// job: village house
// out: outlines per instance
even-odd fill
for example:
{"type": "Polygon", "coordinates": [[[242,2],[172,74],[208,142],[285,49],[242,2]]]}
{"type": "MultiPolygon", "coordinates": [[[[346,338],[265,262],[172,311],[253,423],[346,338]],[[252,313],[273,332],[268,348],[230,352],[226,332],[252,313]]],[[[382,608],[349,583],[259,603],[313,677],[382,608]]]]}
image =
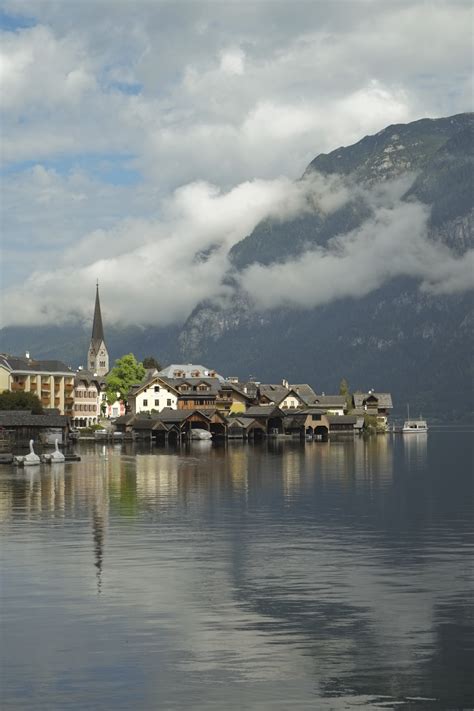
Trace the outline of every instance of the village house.
{"type": "Polygon", "coordinates": [[[295,409],[303,407],[307,404],[297,392],[289,387],[287,381],[283,381],[281,385],[273,384],[259,384],[257,393],[258,401],[261,406],[274,405],[282,409],[295,409]]]}
{"type": "Polygon", "coordinates": [[[6,391],[15,392],[29,392],[35,394],[39,399],[43,408],[56,410],[62,415],[72,416],[74,401],[74,372],[62,362],[57,360],[33,360],[27,351],[24,358],[5,354],[0,354],[0,392],[6,391]]]}
{"type": "Polygon", "coordinates": [[[170,408],[176,410],[178,407],[178,401],[179,391],[164,378],[160,377],[155,370],[149,370],[143,382],[132,387],[127,399],[129,408],[131,413],[136,414],[142,412],[150,412],[155,411],[160,412],[166,408],[170,408]]]}
{"type": "Polygon", "coordinates": [[[217,377],[199,377],[195,378],[191,377],[185,377],[181,378],[166,378],[164,381],[178,393],[177,402],[177,409],[190,410],[198,408],[208,409],[215,408],[220,388],[221,382],[217,377]]]}
{"type": "Polygon", "coordinates": [[[236,414],[245,412],[246,408],[254,403],[254,398],[242,390],[239,386],[228,380],[220,383],[220,387],[216,399],[216,407],[228,414],[236,414]]]}
{"type": "Polygon", "coordinates": [[[378,426],[382,427],[386,429],[388,424],[388,418],[393,408],[392,398],[390,393],[381,393],[370,390],[366,393],[356,391],[353,395],[354,408],[353,413],[359,415],[372,415],[376,417],[378,426]]]}
{"type": "Polygon", "coordinates": [[[98,423],[100,418],[106,412],[106,404],[103,399],[103,395],[105,395],[105,381],[94,373],[85,370],[79,369],[74,380],[74,401],[72,417],[74,427],[85,427],[98,423]]]}

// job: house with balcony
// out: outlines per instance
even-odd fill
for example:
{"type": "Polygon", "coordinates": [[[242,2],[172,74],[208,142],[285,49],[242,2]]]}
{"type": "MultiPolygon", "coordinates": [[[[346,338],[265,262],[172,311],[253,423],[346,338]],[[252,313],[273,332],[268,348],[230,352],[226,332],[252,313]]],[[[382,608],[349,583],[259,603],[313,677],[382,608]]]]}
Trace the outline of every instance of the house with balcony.
{"type": "Polygon", "coordinates": [[[71,368],[57,360],[36,360],[31,358],[29,352],[23,357],[14,356],[7,354],[0,354],[0,391],[21,392],[27,392],[35,394],[39,399],[43,408],[58,410],[61,415],[73,416],[74,406],[74,381],[75,375],[71,368]]]}
{"type": "Polygon", "coordinates": [[[174,388],[177,394],[177,409],[181,410],[206,409],[216,409],[221,383],[217,377],[201,377],[197,378],[189,377],[181,378],[166,378],[164,379],[168,386],[174,388]]]}

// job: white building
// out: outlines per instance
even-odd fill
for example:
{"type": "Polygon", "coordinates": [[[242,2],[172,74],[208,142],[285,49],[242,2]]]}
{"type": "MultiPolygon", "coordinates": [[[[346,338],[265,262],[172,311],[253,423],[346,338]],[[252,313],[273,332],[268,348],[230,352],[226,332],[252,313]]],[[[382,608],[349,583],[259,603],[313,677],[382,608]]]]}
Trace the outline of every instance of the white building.
{"type": "Polygon", "coordinates": [[[133,387],[128,397],[128,401],[131,412],[135,414],[142,412],[161,411],[166,408],[170,408],[176,410],[178,406],[178,391],[156,373],[152,374],[142,383],[133,387]]]}

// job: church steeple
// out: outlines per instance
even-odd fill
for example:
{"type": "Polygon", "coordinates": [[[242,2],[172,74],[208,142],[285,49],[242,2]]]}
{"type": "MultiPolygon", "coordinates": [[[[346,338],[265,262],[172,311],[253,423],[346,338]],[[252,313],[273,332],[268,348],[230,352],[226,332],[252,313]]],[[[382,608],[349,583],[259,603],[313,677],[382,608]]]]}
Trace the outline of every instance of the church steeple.
{"type": "Polygon", "coordinates": [[[104,336],[102,320],[100,304],[99,291],[99,285],[97,280],[96,289],[96,294],[94,314],[93,322],[92,335],[91,341],[94,342],[99,343],[104,340],[104,336]]]}
{"type": "Polygon", "coordinates": [[[105,342],[100,304],[99,289],[99,285],[97,281],[96,290],[96,294],[93,323],[91,340],[88,353],[88,369],[99,376],[103,376],[109,371],[109,357],[105,342]]]}

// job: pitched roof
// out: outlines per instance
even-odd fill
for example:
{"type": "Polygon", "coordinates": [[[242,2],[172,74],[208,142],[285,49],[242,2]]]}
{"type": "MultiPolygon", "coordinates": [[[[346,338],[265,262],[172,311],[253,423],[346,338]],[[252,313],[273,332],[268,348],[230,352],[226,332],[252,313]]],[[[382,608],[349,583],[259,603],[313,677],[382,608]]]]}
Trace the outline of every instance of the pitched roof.
{"type": "Polygon", "coordinates": [[[126,414],[116,418],[114,421],[114,425],[127,425],[131,423],[135,417],[135,415],[131,413],[126,414]]]}
{"type": "Polygon", "coordinates": [[[85,381],[88,385],[91,383],[96,383],[100,386],[105,384],[105,379],[103,376],[99,376],[91,371],[82,369],[84,370],[77,371],[75,376],[74,383],[76,385],[80,384],[80,382],[85,381]]]}
{"type": "Polygon", "coordinates": [[[55,428],[68,426],[68,417],[64,415],[52,414],[34,414],[30,411],[24,410],[15,410],[13,411],[0,411],[0,427],[51,427],[55,428]]]}
{"type": "Polygon", "coordinates": [[[274,405],[268,405],[264,406],[253,406],[248,408],[245,413],[239,413],[239,418],[246,417],[244,418],[251,417],[255,418],[260,417],[270,417],[273,415],[277,417],[284,417],[285,413],[276,406],[274,405]]]}
{"type": "Polygon", "coordinates": [[[228,381],[224,381],[226,382],[221,383],[221,390],[227,390],[229,389],[235,391],[245,399],[250,401],[254,398],[247,392],[247,394],[243,389],[244,385],[232,383],[228,381]]]}
{"type": "Polygon", "coordinates": [[[221,381],[216,377],[198,377],[194,378],[188,377],[178,378],[162,377],[162,380],[179,392],[180,397],[192,396],[193,398],[196,396],[205,398],[206,396],[213,395],[217,395],[221,388],[221,381]],[[192,389],[188,391],[183,391],[179,390],[180,386],[184,384],[189,384],[193,388],[203,383],[208,385],[210,389],[207,391],[200,391],[192,389]]]}
{"type": "Polygon", "coordinates": [[[357,417],[353,415],[327,415],[328,422],[331,424],[340,424],[355,425],[357,421],[357,417]]]}
{"type": "Polygon", "coordinates": [[[71,368],[61,361],[57,360],[38,360],[28,359],[16,356],[12,356],[7,354],[1,354],[0,359],[0,364],[4,365],[4,367],[12,372],[33,372],[58,373],[70,375],[74,374],[71,368]]]}
{"type": "Polygon", "coordinates": [[[301,399],[308,404],[314,401],[317,397],[315,392],[312,387],[308,384],[290,384],[290,389],[296,392],[301,399]]]}
{"type": "Polygon", "coordinates": [[[199,377],[210,377],[210,373],[215,373],[215,377],[220,380],[224,380],[224,378],[213,370],[198,364],[172,364],[158,372],[160,376],[168,378],[174,378],[176,372],[184,373],[183,378],[190,378],[192,373],[199,372],[199,377]]]}
{"type": "Polygon", "coordinates": [[[372,398],[376,398],[378,401],[378,407],[390,409],[393,408],[391,393],[384,393],[370,392],[366,393],[358,392],[353,393],[354,405],[357,409],[358,408],[364,407],[367,399],[372,398]]]}
{"type": "Polygon", "coordinates": [[[259,393],[260,397],[265,397],[277,405],[286,398],[290,391],[285,386],[276,384],[261,384],[259,387],[259,393]]]}
{"type": "Polygon", "coordinates": [[[159,382],[167,388],[174,391],[178,394],[175,386],[171,384],[170,379],[159,376],[157,370],[148,370],[143,380],[139,383],[132,385],[129,393],[129,397],[136,396],[140,392],[147,388],[155,382],[159,382]]]}
{"type": "Polygon", "coordinates": [[[337,407],[338,408],[344,408],[346,404],[346,400],[345,396],[341,395],[316,395],[316,397],[312,404],[325,408],[337,407]]]}
{"type": "Polygon", "coordinates": [[[228,417],[226,418],[229,428],[237,427],[245,429],[248,429],[252,427],[262,427],[261,423],[258,422],[254,419],[247,418],[241,417],[228,417]]]}

